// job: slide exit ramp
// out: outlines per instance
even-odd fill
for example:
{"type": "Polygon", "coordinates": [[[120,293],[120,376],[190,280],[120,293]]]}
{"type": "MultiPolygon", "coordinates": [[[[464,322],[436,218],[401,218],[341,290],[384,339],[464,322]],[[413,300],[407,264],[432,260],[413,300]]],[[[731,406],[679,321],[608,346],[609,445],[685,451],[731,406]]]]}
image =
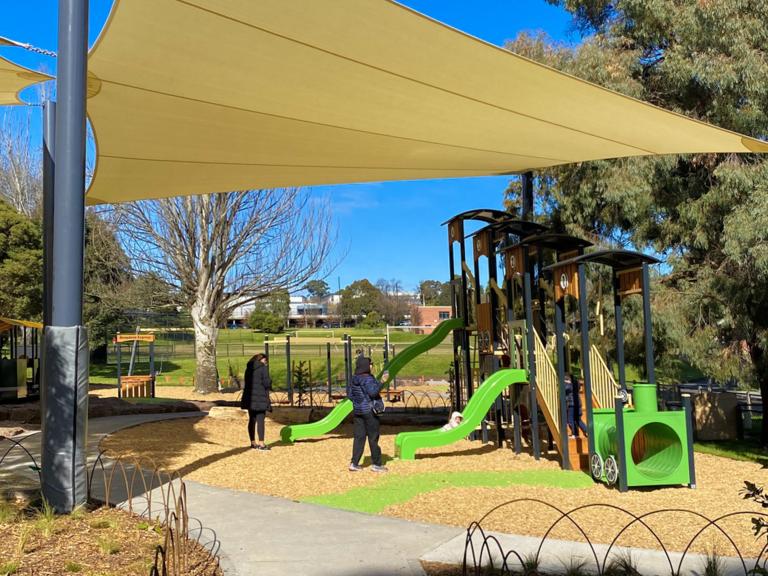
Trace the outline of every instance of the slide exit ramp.
{"type": "MultiPolygon", "coordinates": [[[[402,368],[418,356],[440,344],[445,338],[455,330],[463,327],[463,319],[449,319],[440,323],[430,335],[406,348],[394,357],[387,365],[388,379],[381,381],[383,371],[377,376],[382,383],[386,389],[402,368]]],[[[293,442],[297,440],[320,436],[330,432],[339,426],[352,411],[352,403],[348,398],[340,403],[327,415],[323,419],[312,423],[286,426],[281,429],[281,440],[285,442],[293,442]]]]}
{"type": "Polygon", "coordinates": [[[462,413],[463,419],[462,423],[456,428],[449,430],[440,429],[427,431],[404,432],[397,435],[395,442],[395,455],[404,460],[411,460],[415,458],[416,451],[420,449],[438,447],[448,445],[464,438],[474,431],[488,412],[499,395],[510,386],[517,383],[528,381],[527,371],[520,369],[504,369],[495,373],[485,380],[473,395],[462,413]]]}

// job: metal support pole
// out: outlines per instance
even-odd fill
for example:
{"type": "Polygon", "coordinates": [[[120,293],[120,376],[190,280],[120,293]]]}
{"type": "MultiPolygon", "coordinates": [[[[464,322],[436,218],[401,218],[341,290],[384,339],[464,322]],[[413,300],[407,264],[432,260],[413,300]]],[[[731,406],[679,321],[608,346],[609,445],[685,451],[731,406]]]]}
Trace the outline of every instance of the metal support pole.
{"type": "Polygon", "coordinates": [[[328,401],[332,403],[332,377],[331,354],[331,343],[327,341],[326,346],[326,357],[327,377],[328,397],[328,401]]]}
{"type": "Polygon", "coordinates": [[[466,263],[466,244],[463,238],[464,232],[463,221],[460,226],[460,236],[462,239],[459,244],[460,248],[461,272],[461,301],[463,312],[464,327],[461,331],[461,343],[463,368],[466,390],[466,396],[465,400],[467,404],[473,395],[473,383],[472,366],[470,346],[470,331],[469,333],[470,320],[467,276],[464,264],[466,263]]]}
{"type": "Polygon", "coordinates": [[[264,353],[267,360],[267,362],[269,362],[270,350],[269,342],[265,339],[264,344],[264,353]]]}
{"type": "Polygon", "coordinates": [[[555,310],[555,323],[557,354],[557,370],[559,386],[560,417],[560,436],[559,440],[562,459],[562,465],[564,469],[568,470],[572,469],[570,462],[568,430],[567,421],[567,407],[565,391],[565,354],[564,331],[564,316],[565,298],[563,297],[556,303],[555,310]]]}
{"type": "MultiPolygon", "coordinates": [[[[116,365],[117,387],[117,396],[119,400],[122,396],[121,375],[121,343],[116,338],[115,348],[116,352],[116,365]]],[[[116,335],[119,336],[119,333],[116,335]]]]}
{"type": "MultiPolygon", "coordinates": [[[[585,399],[587,415],[588,441],[588,450],[591,457],[595,452],[593,412],[593,404],[591,380],[589,329],[589,317],[585,265],[581,262],[578,266],[579,296],[579,306],[582,368],[584,381],[585,399]]],[[[576,391],[574,386],[574,401],[576,401],[576,391]]],[[[578,418],[578,414],[574,414],[574,418],[578,418]]]]}
{"type": "MultiPolygon", "coordinates": [[[[454,330],[452,334],[453,363],[454,379],[453,385],[454,389],[453,411],[462,411],[462,388],[460,374],[460,366],[459,351],[462,339],[462,330],[454,330]]],[[[452,318],[463,318],[459,300],[457,296],[454,259],[455,258],[453,242],[451,238],[449,227],[449,271],[451,296],[452,318]]]]}
{"type": "Polygon", "coordinates": [[[683,407],[685,411],[687,438],[687,449],[689,468],[689,487],[695,490],[696,486],[695,464],[694,455],[693,426],[693,413],[690,394],[683,394],[682,399],[683,407]]]}
{"type": "Polygon", "coordinates": [[[43,251],[44,273],[43,291],[44,295],[43,304],[43,325],[51,325],[52,301],[52,259],[53,247],[54,175],[55,171],[54,152],[56,103],[51,101],[45,101],[43,111],[43,242],[43,251]]]}
{"type": "Polygon", "coordinates": [[[383,356],[384,366],[385,370],[388,366],[389,362],[389,338],[385,336],[383,351],[383,356]]]}
{"type": "Polygon", "coordinates": [[[155,342],[150,340],[149,347],[149,359],[150,367],[149,367],[151,379],[151,397],[155,399],[155,378],[156,380],[154,356],[155,350],[155,342]]]}
{"type": "Polygon", "coordinates": [[[529,171],[522,174],[522,220],[532,220],[534,210],[533,193],[533,173],[529,171]]]}
{"type": "Polygon", "coordinates": [[[642,285],[643,308],[644,330],[645,345],[646,365],[646,378],[648,383],[655,384],[654,347],[653,343],[652,326],[650,299],[650,283],[648,262],[642,264],[642,285]]]}
{"type": "Polygon", "coordinates": [[[42,417],[42,485],[44,498],[59,512],[68,512],[87,501],[86,437],[88,402],[88,354],[87,331],[82,325],[83,272],[85,209],[84,201],[85,183],[86,104],[88,0],[59,0],[57,99],[58,103],[55,132],[56,168],[53,204],[53,241],[47,265],[51,275],[51,313],[45,336],[47,361],[43,384],[46,400],[42,417]]]}
{"type": "Polygon", "coordinates": [[[292,370],[291,358],[290,343],[290,339],[291,337],[287,335],[286,338],[285,350],[287,371],[286,380],[288,395],[289,404],[292,406],[293,404],[293,393],[292,370]]]}
{"type": "Polygon", "coordinates": [[[616,358],[618,367],[620,388],[626,391],[626,378],[624,352],[624,341],[623,324],[621,296],[619,294],[619,280],[614,270],[613,277],[613,285],[616,333],[616,358]]]}
{"type": "Polygon", "coordinates": [[[526,269],[523,280],[524,303],[526,322],[526,332],[525,336],[527,341],[530,407],[531,434],[533,449],[534,459],[539,460],[541,451],[539,435],[538,416],[538,406],[536,372],[535,338],[531,297],[531,276],[527,266],[527,256],[526,258],[526,269]]]}
{"type": "Polygon", "coordinates": [[[619,476],[619,491],[624,492],[628,491],[627,480],[627,472],[625,442],[624,413],[624,403],[621,396],[616,396],[614,402],[616,424],[616,432],[617,460],[619,476]]]}

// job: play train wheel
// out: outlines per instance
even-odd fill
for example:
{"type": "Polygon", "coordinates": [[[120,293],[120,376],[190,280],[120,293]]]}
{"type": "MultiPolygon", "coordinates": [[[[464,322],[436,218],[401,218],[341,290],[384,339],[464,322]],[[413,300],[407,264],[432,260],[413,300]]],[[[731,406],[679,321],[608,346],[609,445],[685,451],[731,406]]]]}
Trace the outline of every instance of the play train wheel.
{"type": "Polygon", "coordinates": [[[604,466],[602,458],[598,453],[594,453],[591,457],[590,461],[590,465],[592,476],[595,480],[602,480],[604,470],[604,466]]]}
{"type": "Polygon", "coordinates": [[[617,460],[612,456],[608,456],[605,461],[604,465],[605,469],[605,477],[607,485],[613,485],[617,482],[619,474],[617,460]]]}

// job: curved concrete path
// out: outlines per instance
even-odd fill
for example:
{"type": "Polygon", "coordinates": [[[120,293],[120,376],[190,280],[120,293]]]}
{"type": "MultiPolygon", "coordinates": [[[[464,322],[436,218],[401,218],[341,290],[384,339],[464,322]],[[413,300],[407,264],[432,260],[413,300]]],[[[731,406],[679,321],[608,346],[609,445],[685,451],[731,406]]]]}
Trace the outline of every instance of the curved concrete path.
{"type": "MultiPolygon", "coordinates": [[[[424,574],[418,559],[430,551],[464,533],[464,529],[416,523],[391,518],[345,511],[272,497],[204,485],[193,481],[185,480],[189,515],[199,520],[206,529],[212,529],[221,543],[220,558],[226,575],[249,576],[264,576],[293,574],[305,576],[420,576],[424,574]]],[[[124,428],[153,421],[184,417],[199,417],[205,414],[194,413],[119,416],[89,420],[88,453],[90,459],[98,455],[98,445],[104,436],[124,428]]],[[[22,475],[34,477],[34,472],[28,470],[26,455],[19,451],[3,466],[14,468],[22,475]]],[[[38,433],[31,433],[24,439],[23,444],[39,461],[40,444],[38,433]]]]}

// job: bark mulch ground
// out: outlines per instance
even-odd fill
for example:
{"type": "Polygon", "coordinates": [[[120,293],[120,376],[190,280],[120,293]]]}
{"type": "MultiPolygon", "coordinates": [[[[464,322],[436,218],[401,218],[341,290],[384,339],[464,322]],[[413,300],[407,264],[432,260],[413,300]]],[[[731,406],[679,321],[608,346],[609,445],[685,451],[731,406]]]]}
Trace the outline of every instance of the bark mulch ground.
{"type": "MultiPolygon", "coordinates": [[[[113,508],[101,508],[91,511],[79,510],[70,515],[57,516],[44,511],[25,508],[8,503],[0,502],[0,570],[0,574],[44,576],[81,573],[86,575],[115,576],[147,576],[153,564],[156,547],[163,542],[162,528],[142,518],[113,508]]],[[[221,575],[220,570],[216,569],[209,554],[199,546],[193,545],[187,557],[187,569],[184,576],[221,575]]]]}
{"type": "MultiPolygon", "coordinates": [[[[322,495],[338,495],[361,488],[391,485],[397,478],[431,474],[436,477],[481,472],[557,471],[560,465],[553,459],[535,460],[527,454],[517,456],[510,450],[468,441],[422,452],[415,461],[391,461],[386,479],[368,471],[353,473],[347,471],[352,442],[350,426],[334,433],[290,446],[275,444],[270,452],[250,451],[244,422],[204,418],[159,422],[125,430],[105,439],[103,445],[112,454],[152,458],[161,468],[178,470],[184,478],[212,485],[294,499],[310,499],[322,495]]],[[[768,485],[768,473],[760,465],[696,453],[698,489],[680,487],[634,490],[623,494],[603,485],[588,482],[580,488],[531,484],[458,486],[454,483],[426,485],[425,491],[381,509],[381,514],[412,520],[465,527],[498,505],[517,499],[537,499],[565,511],[589,504],[603,504],[573,514],[594,542],[609,542],[632,518],[615,506],[636,514],[666,509],[690,509],[712,518],[736,511],[761,512],[759,505],[743,499],[739,492],[745,480],[768,485]]],[[[560,514],[546,505],[524,502],[501,507],[483,522],[483,528],[502,532],[542,536],[560,514]]],[[[705,522],[691,513],[667,513],[655,515],[647,521],[670,549],[681,549],[705,522]]],[[[765,541],[756,541],[751,532],[750,514],[723,522],[744,554],[758,549],[765,541]]],[[[639,525],[628,529],[617,543],[645,547],[658,546],[653,536],[639,525]]],[[[695,549],[707,551],[715,549],[726,556],[732,553],[724,538],[709,527],[695,549]]],[[[381,445],[386,458],[394,455],[394,437],[404,428],[382,427],[381,445]]],[[[549,536],[553,538],[584,540],[572,524],[561,522],[549,536]]],[[[267,420],[267,441],[278,443],[280,424],[267,420]]]]}

